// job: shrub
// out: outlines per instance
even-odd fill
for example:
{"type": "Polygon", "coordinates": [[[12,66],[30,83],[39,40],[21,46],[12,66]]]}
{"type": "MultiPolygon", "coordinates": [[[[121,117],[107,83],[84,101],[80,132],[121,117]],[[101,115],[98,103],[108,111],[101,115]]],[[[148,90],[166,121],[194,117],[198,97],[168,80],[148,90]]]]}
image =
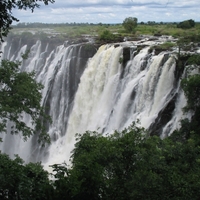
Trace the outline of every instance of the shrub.
{"type": "Polygon", "coordinates": [[[107,40],[105,41],[110,40],[108,41],[112,40],[111,41],[115,39],[115,35],[113,34],[108,30],[104,30],[101,34],[100,36],[100,40],[107,40]]]}
{"type": "Polygon", "coordinates": [[[194,20],[190,19],[191,20],[187,20],[180,22],[177,26],[177,28],[188,29],[189,29],[195,26],[195,24],[194,20]]]}

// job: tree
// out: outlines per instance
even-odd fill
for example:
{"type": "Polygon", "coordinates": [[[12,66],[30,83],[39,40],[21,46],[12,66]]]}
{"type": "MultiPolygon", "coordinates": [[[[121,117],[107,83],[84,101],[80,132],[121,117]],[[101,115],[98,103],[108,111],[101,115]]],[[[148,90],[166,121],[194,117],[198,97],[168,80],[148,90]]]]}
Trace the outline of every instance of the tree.
{"type": "Polygon", "coordinates": [[[129,17],[124,20],[122,25],[124,26],[125,30],[131,33],[134,32],[135,28],[137,27],[137,23],[138,19],[134,17],[129,17]]]}
{"type": "Polygon", "coordinates": [[[72,165],[68,170],[66,165],[59,166],[53,165],[56,181],[54,186],[56,190],[59,199],[83,200],[88,199],[100,200],[101,199],[107,200],[142,199],[154,199],[173,200],[180,199],[185,200],[190,199],[199,200],[200,191],[198,189],[200,185],[200,150],[199,146],[195,144],[195,140],[191,138],[187,139],[184,143],[175,140],[171,137],[163,139],[156,136],[149,137],[147,133],[143,128],[139,128],[133,125],[121,132],[117,131],[112,135],[105,137],[102,134],[94,132],[87,132],[79,137],[72,155],[72,165]]]}
{"type": "MultiPolygon", "coordinates": [[[[41,94],[42,85],[36,82],[34,72],[29,72],[31,73],[20,71],[19,67],[21,63],[17,61],[2,60],[0,64],[0,132],[7,132],[7,122],[13,123],[11,129],[11,133],[14,134],[21,132],[25,140],[33,134],[39,133],[39,141],[50,142],[50,137],[45,131],[44,122],[50,120],[49,116],[46,116],[43,108],[40,103],[42,97],[41,94]],[[26,125],[23,119],[24,113],[30,117],[32,125],[30,126],[26,125]]],[[[43,199],[50,200],[52,196],[53,189],[48,178],[48,172],[44,171],[40,163],[30,163],[25,166],[23,160],[17,156],[14,160],[10,160],[9,156],[0,152],[0,199],[8,199],[13,200],[26,199],[39,200],[43,199]]],[[[11,0],[0,0],[0,40],[3,41],[3,37],[7,35],[13,21],[17,21],[19,20],[12,15],[12,8],[25,9],[30,9],[33,11],[35,7],[39,7],[38,2],[43,1],[46,5],[49,2],[54,2],[54,0],[31,0],[27,1],[11,0]]]]}
{"type": "Polygon", "coordinates": [[[53,173],[51,174],[53,177],[54,181],[52,181],[52,185],[55,190],[54,189],[54,193],[53,200],[68,200],[72,199],[72,191],[75,186],[74,182],[70,182],[69,179],[69,171],[70,171],[67,167],[66,163],[62,163],[64,164],[55,164],[51,166],[49,166],[53,168],[53,173]]]}
{"type": "Polygon", "coordinates": [[[193,28],[195,25],[195,21],[191,19],[190,20],[186,20],[181,22],[177,25],[177,28],[188,29],[193,28]]]}
{"type": "MultiPolygon", "coordinates": [[[[0,132],[6,132],[6,125],[8,121],[12,122],[11,133],[14,134],[21,132],[25,140],[32,135],[36,133],[40,133],[39,137],[39,141],[45,141],[50,142],[50,138],[45,131],[44,125],[46,121],[50,121],[50,117],[46,116],[43,108],[40,104],[41,98],[42,98],[41,93],[42,85],[36,82],[34,78],[34,72],[29,73],[25,72],[20,72],[19,67],[21,63],[19,62],[11,62],[7,60],[2,60],[0,68],[0,128],[0,132]],[[21,116],[25,113],[31,118],[32,126],[27,126],[23,120],[21,116]]],[[[7,36],[11,25],[13,21],[18,21],[18,19],[12,15],[12,10],[15,8],[24,10],[29,9],[33,12],[35,8],[39,8],[39,3],[42,2],[46,5],[49,3],[54,3],[54,0],[20,0],[0,0],[0,40],[3,41],[3,37],[7,36]]]]}
{"type": "MultiPolygon", "coordinates": [[[[200,143],[200,133],[199,135],[200,129],[200,75],[198,74],[193,74],[195,75],[191,75],[186,78],[182,79],[181,84],[183,90],[185,94],[187,102],[187,104],[184,108],[185,113],[186,112],[190,112],[191,116],[192,115],[190,120],[184,118],[181,122],[181,128],[175,132],[175,134],[176,138],[178,134],[179,137],[177,138],[181,138],[182,141],[186,141],[185,140],[190,138],[195,139],[196,144],[199,145],[200,143]]],[[[199,56],[197,55],[192,55],[188,60],[188,64],[193,64],[194,67],[198,67],[194,65],[194,61],[197,66],[200,61],[199,60],[199,56]]]]}
{"type": "Polygon", "coordinates": [[[39,83],[37,83],[34,76],[34,72],[21,72],[19,68],[21,62],[14,62],[6,60],[2,60],[0,64],[0,125],[0,132],[6,132],[7,127],[7,122],[9,121],[13,123],[13,125],[11,128],[11,134],[17,134],[21,132],[25,140],[32,135],[39,132],[39,141],[43,141],[50,142],[49,135],[45,132],[45,128],[43,124],[46,121],[51,121],[49,116],[45,115],[44,108],[40,104],[42,98],[41,93],[41,89],[44,87],[39,83]],[[29,116],[31,120],[32,126],[28,126],[23,120],[23,115],[24,113],[29,116]]]}
{"type": "Polygon", "coordinates": [[[110,42],[108,41],[113,41],[115,39],[115,35],[113,34],[108,30],[104,30],[100,35],[99,39],[105,41],[110,42]]]}
{"type": "Polygon", "coordinates": [[[53,192],[53,188],[50,183],[48,176],[48,172],[44,170],[40,163],[34,163],[24,164],[24,161],[17,156],[14,160],[10,159],[8,155],[0,153],[0,180],[1,178],[0,185],[0,199],[18,200],[21,199],[42,200],[40,199],[49,200],[53,199],[51,197],[53,192]]]}
{"type": "Polygon", "coordinates": [[[40,6],[39,3],[42,2],[46,5],[48,5],[48,3],[53,3],[56,1],[52,0],[1,0],[0,3],[0,40],[3,41],[3,37],[7,36],[8,33],[11,27],[11,25],[13,21],[18,22],[19,20],[15,17],[13,16],[12,11],[14,8],[21,9],[19,10],[24,9],[24,10],[29,9],[33,12],[35,8],[37,8],[40,6]]]}
{"type": "Polygon", "coordinates": [[[189,76],[189,77],[182,80],[181,84],[187,99],[187,106],[184,108],[188,111],[191,110],[195,112],[196,112],[197,109],[200,108],[200,75],[198,74],[194,74],[196,75],[189,76]]]}

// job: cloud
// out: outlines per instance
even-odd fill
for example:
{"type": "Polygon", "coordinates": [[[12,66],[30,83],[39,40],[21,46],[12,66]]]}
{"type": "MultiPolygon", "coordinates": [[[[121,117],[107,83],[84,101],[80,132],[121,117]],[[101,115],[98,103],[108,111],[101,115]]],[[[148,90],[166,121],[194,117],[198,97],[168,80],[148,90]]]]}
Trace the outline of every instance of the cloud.
{"type": "Polygon", "coordinates": [[[146,22],[148,21],[167,22],[182,21],[188,19],[193,19],[196,21],[200,21],[200,4],[199,0],[175,0],[177,1],[171,0],[108,0],[84,0],[86,1],[78,0],[69,1],[59,0],[55,0],[55,4],[50,4],[47,6],[41,5],[40,9],[36,9],[33,14],[31,11],[14,10],[14,15],[19,18],[21,22],[33,22],[54,23],[79,22],[87,23],[100,23],[98,22],[107,23],[122,23],[125,18],[129,16],[137,17],[139,22],[142,21],[146,22]]]}

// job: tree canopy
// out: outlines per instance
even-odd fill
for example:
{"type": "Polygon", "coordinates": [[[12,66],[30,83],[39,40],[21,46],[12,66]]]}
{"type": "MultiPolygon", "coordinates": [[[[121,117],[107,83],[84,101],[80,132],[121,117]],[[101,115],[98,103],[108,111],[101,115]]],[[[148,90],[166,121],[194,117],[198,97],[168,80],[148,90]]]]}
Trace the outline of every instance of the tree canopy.
{"type": "MultiPolygon", "coordinates": [[[[39,132],[39,141],[50,142],[50,137],[45,131],[44,124],[47,120],[50,121],[50,118],[46,115],[42,106],[40,105],[42,97],[41,94],[42,85],[35,81],[34,72],[29,73],[20,71],[20,62],[16,61],[15,62],[6,60],[2,60],[0,64],[0,121],[0,132],[6,132],[7,126],[8,121],[12,123],[11,129],[11,133],[14,134],[21,132],[25,140],[32,135],[39,132]],[[24,114],[28,115],[31,119],[31,125],[28,125],[24,122],[23,117],[24,114]]],[[[0,0],[0,40],[3,41],[3,37],[7,36],[10,29],[13,21],[18,21],[17,17],[14,17],[12,13],[13,9],[29,9],[33,12],[35,8],[39,7],[42,1],[46,6],[49,3],[54,3],[54,0],[31,0],[27,1],[23,0],[0,0]]]]}
{"type": "Polygon", "coordinates": [[[40,133],[40,141],[45,141],[50,142],[49,135],[45,131],[43,124],[44,121],[50,121],[49,116],[45,115],[44,109],[40,104],[42,99],[41,90],[43,86],[35,80],[35,76],[34,72],[22,72],[19,68],[21,63],[17,61],[15,62],[6,60],[2,60],[0,64],[0,120],[1,118],[0,127],[0,132],[7,132],[7,123],[8,121],[12,123],[11,130],[11,134],[17,134],[21,132],[25,140],[32,135],[36,133],[40,133]],[[31,125],[27,125],[24,121],[23,116],[25,114],[29,116],[31,120],[31,125]]]}
{"type": "Polygon", "coordinates": [[[122,24],[124,26],[125,30],[131,33],[134,31],[137,26],[137,23],[138,19],[134,17],[129,17],[125,19],[122,24]]]}
{"type": "Polygon", "coordinates": [[[112,135],[105,137],[98,133],[94,132],[87,132],[80,137],[75,146],[72,157],[72,167],[69,168],[65,165],[52,165],[56,180],[53,184],[56,192],[57,199],[87,200],[85,199],[104,200],[146,199],[153,200],[157,199],[170,200],[177,200],[198,199],[200,194],[198,188],[200,184],[200,153],[199,146],[194,139],[190,138],[183,142],[181,142],[173,137],[162,139],[157,136],[148,136],[143,128],[138,128],[134,125],[120,132],[117,131],[112,135]]]}
{"type": "Polygon", "coordinates": [[[3,199],[14,200],[24,199],[39,200],[43,199],[46,200],[51,200],[51,191],[53,191],[53,189],[50,183],[48,175],[49,175],[47,171],[45,171],[40,163],[32,163],[24,164],[23,160],[17,156],[13,160],[9,158],[9,156],[5,154],[0,154],[0,190],[0,199],[5,200],[3,199]]]}
{"type": "Polygon", "coordinates": [[[181,22],[177,25],[177,28],[188,29],[193,28],[195,25],[195,21],[191,19],[190,20],[186,20],[181,22]]]}
{"type": "Polygon", "coordinates": [[[54,0],[1,0],[0,3],[0,40],[3,41],[3,37],[7,36],[8,33],[11,27],[11,25],[13,21],[17,22],[19,21],[12,13],[13,9],[25,9],[23,10],[29,9],[33,12],[36,7],[37,9],[40,5],[39,3],[43,2],[46,6],[47,5],[50,3],[54,3],[56,1],[54,0]]]}

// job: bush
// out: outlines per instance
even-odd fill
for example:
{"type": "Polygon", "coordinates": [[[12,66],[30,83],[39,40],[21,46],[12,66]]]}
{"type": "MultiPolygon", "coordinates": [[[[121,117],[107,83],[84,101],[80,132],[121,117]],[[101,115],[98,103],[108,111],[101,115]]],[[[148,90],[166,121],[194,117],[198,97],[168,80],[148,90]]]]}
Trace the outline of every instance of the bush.
{"type": "Polygon", "coordinates": [[[111,39],[111,41],[115,39],[115,35],[113,34],[108,30],[104,30],[101,34],[100,36],[100,40],[104,40],[108,41],[109,40],[110,41],[111,39]]]}
{"type": "Polygon", "coordinates": [[[177,26],[177,28],[188,29],[189,29],[195,26],[195,24],[194,20],[190,19],[191,20],[187,20],[180,22],[177,26]]]}
{"type": "Polygon", "coordinates": [[[168,51],[172,50],[172,48],[177,44],[170,42],[166,42],[164,43],[159,45],[153,46],[150,48],[150,52],[152,52],[154,48],[155,52],[156,55],[163,51],[167,51],[170,50],[168,51]]]}
{"type": "Polygon", "coordinates": [[[40,163],[32,163],[24,164],[23,160],[17,156],[13,160],[9,158],[9,156],[5,154],[0,154],[0,199],[7,199],[11,200],[24,199],[38,200],[40,199],[47,200],[52,200],[51,195],[53,191],[53,187],[50,184],[49,175],[47,171],[45,171],[40,163]]]}

